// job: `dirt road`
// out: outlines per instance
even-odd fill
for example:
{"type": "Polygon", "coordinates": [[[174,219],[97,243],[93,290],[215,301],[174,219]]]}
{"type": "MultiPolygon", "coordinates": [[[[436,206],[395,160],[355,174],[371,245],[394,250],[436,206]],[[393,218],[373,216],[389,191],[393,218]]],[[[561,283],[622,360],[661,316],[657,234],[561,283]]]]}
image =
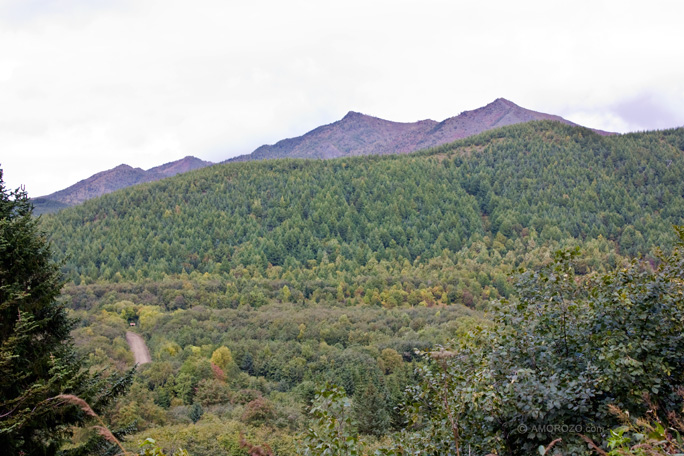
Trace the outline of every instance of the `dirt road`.
{"type": "Polygon", "coordinates": [[[135,333],[128,331],[126,334],[126,339],[135,358],[135,362],[139,364],[151,363],[151,359],[149,351],[143,338],[139,335],[135,333]]]}

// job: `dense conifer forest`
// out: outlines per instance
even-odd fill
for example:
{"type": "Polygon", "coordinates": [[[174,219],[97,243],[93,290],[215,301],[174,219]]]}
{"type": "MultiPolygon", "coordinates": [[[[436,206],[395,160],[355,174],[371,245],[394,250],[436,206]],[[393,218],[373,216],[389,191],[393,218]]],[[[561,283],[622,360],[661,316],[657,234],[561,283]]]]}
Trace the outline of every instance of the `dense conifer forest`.
{"type": "Polygon", "coordinates": [[[535,122],[501,129],[426,152],[407,156],[374,156],[332,160],[284,160],[215,166],[156,183],[136,186],[44,219],[57,249],[67,257],[67,274],[76,280],[130,280],[191,272],[216,273],[251,267],[263,272],[271,265],[289,271],[339,261],[338,270],[350,270],[367,265],[372,258],[394,262],[424,263],[446,251],[456,252],[487,236],[507,251],[531,237],[538,242],[607,238],[624,254],[648,253],[650,247],[672,245],[671,225],[684,217],[682,169],[684,138],[681,130],[603,137],[588,130],[547,122],[535,122]]]}
{"type": "MultiPolygon", "coordinates": [[[[51,239],[67,280],[61,299],[77,323],[72,333],[77,351],[87,359],[92,370],[123,371],[134,364],[124,336],[128,329],[145,336],[154,362],[140,366],[129,392],[106,417],[113,428],[129,430],[128,446],[150,435],[168,450],[183,446],[193,455],[292,454],[309,451],[323,434],[303,434],[312,422],[322,427],[338,410],[348,414],[351,435],[364,439],[366,453],[382,447],[390,454],[447,454],[456,447],[430,425],[454,415],[417,403],[430,397],[415,390],[422,384],[430,393],[430,369],[443,368],[453,390],[466,395],[465,382],[482,384],[508,373],[477,370],[482,376],[458,377],[445,357],[426,355],[470,341],[473,350],[505,339],[507,324],[519,329],[527,313],[511,315],[501,303],[553,301],[558,294],[538,285],[561,269],[573,277],[572,283],[556,285],[591,306],[600,289],[594,281],[627,267],[630,258],[640,258],[629,270],[650,280],[678,280],[675,264],[665,272],[657,269],[667,262],[654,249],[672,252],[678,238],[673,226],[684,224],[684,129],[601,137],[588,129],[544,121],[505,127],[448,145],[408,155],[359,157],[330,160],[278,160],[217,165],[156,182],[125,189],[39,219],[51,239]],[[423,453],[402,453],[387,442],[416,428],[434,447],[416,445],[423,453]],[[410,421],[418,413],[435,419],[429,424],[410,421]],[[541,274],[517,283],[523,269],[541,274]]],[[[484,417],[463,408],[462,440],[481,453],[518,454],[511,447],[531,451],[552,441],[553,435],[525,437],[487,433],[484,417]]],[[[593,383],[606,380],[584,364],[572,372],[572,356],[565,354],[547,365],[587,379],[583,386],[560,381],[552,388],[593,388],[585,416],[596,421],[612,398],[593,383]]],[[[504,354],[494,351],[463,358],[463,362],[484,365],[504,354]]],[[[559,329],[543,319],[549,328],[529,350],[544,348],[559,329]]],[[[497,412],[503,429],[513,426],[516,407],[497,412]]],[[[574,341],[593,333],[572,309],[577,330],[574,341]]],[[[676,385],[668,384],[668,408],[677,409],[676,385]]],[[[549,396],[539,400],[572,402],[580,396],[549,396]]],[[[558,415],[563,424],[576,424],[577,415],[558,415]]],[[[521,384],[552,387],[543,378],[521,384]]],[[[676,314],[673,318],[672,347],[677,346],[676,314]]],[[[673,364],[666,356],[657,367],[668,370],[673,364]]],[[[642,404],[622,401],[620,405],[637,410],[642,404]]],[[[609,314],[591,313],[610,325],[609,314]]],[[[661,390],[644,380],[655,396],[661,390]]],[[[606,417],[606,426],[619,424],[606,417]]],[[[626,351],[629,360],[640,356],[626,351]]],[[[580,448],[575,440],[567,448],[580,448]]]]}

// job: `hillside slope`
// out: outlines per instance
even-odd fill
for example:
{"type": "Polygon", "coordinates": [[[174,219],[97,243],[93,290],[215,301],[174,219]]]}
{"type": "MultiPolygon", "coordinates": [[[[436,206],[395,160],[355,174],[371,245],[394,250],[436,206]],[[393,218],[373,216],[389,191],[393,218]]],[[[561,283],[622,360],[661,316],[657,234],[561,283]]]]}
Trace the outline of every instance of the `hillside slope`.
{"type": "MultiPolygon", "coordinates": [[[[500,98],[485,106],[471,111],[466,111],[457,116],[446,119],[433,127],[422,140],[416,144],[416,150],[426,148],[433,147],[478,134],[491,129],[533,121],[547,120],[560,122],[568,125],[579,126],[559,116],[534,111],[523,108],[504,98],[500,98]]],[[[602,135],[612,134],[599,130],[593,130],[602,135]]]]}
{"type": "Polygon", "coordinates": [[[439,255],[446,249],[454,252],[485,236],[499,239],[502,247],[532,238],[539,242],[604,237],[628,254],[645,253],[654,245],[667,245],[672,234],[670,225],[684,223],[684,156],[684,129],[617,136],[601,136],[589,130],[546,121],[509,126],[419,154],[356,157],[324,161],[283,160],[219,165],[104,196],[44,220],[56,247],[69,258],[66,266],[71,273],[93,278],[133,277],[137,274],[228,271],[241,267],[266,268],[269,264],[289,269],[336,259],[354,265],[388,258],[424,261],[439,255]]]}
{"type": "MultiPolygon", "coordinates": [[[[642,288],[638,268],[622,269],[627,254],[644,253],[650,262],[649,247],[667,247],[674,238],[671,225],[684,222],[684,129],[604,137],[586,129],[546,120],[504,127],[414,154],[353,157],[324,160],[283,159],[218,165],[112,193],[40,219],[65,263],[68,282],[60,299],[78,323],[73,332],[77,349],[98,371],[113,365],[123,369],[135,363],[124,337],[132,317],[149,347],[152,363],[141,368],[130,391],[111,422],[118,428],[141,422],[141,430],[130,443],[150,437],[167,445],[186,444],[194,455],[213,455],[237,448],[243,434],[281,454],[296,454],[290,436],[311,427],[305,409],[317,386],[329,382],[342,386],[353,403],[371,396],[375,405],[363,408],[372,416],[400,411],[407,387],[417,385],[424,360],[418,352],[447,345],[449,341],[491,327],[492,299],[505,297],[514,305],[522,299],[543,297],[547,321],[558,321],[547,283],[524,279],[533,292],[517,294],[511,275],[522,268],[533,270],[552,263],[557,248],[581,247],[573,267],[578,279],[602,270],[616,270],[613,280],[633,287],[626,293],[607,293],[593,303],[609,303],[616,312],[641,305],[632,296],[647,296],[648,303],[661,307],[650,286],[642,288]]],[[[397,413],[392,420],[403,425],[405,419],[397,413]]]]}
{"type": "Polygon", "coordinates": [[[100,172],[67,188],[45,196],[35,198],[33,202],[36,208],[35,213],[38,214],[51,212],[79,204],[85,201],[114,191],[141,183],[154,181],[211,165],[212,163],[189,156],[182,159],[164,164],[147,170],[136,168],[123,164],[112,169],[100,172]]]}
{"type": "MultiPolygon", "coordinates": [[[[558,116],[537,112],[523,108],[508,100],[500,98],[485,106],[471,111],[467,111],[438,123],[432,120],[424,120],[412,123],[396,123],[350,111],[342,120],[315,129],[299,137],[282,140],[273,145],[263,145],[252,153],[227,160],[227,162],[283,158],[317,158],[322,159],[364,155],[403,154],[448,143],[492,129],[515,124],[541,120],[552,120],[571,125],[576,125],[558,116]]],[[[596,131],[601,134],[609,133],[596,131]]]]}
{"type": "Polygon", "coordinates": [[[417,142],[436,126],[437,122],[430,120],[425,120],[413,123],[403,123],[393,122],[355,112],[350,112],[342,119],[334,123],[319,127],[300,137],[287,139],[280,141],[274,145],[264,145],[255,150],[252,154],[240,156],[226,161],[243,161],[279,158],[316,158],[321,159],[336,158],[345,156],[376,155],[411,152],[417,150],[417,142]]]}
{"type": "MultiPolygon", "coordinates": [[[[281,158],[305,158],[326,159],[352,156],[371,155],[404,154],[448,143],[499,127],[539,120],[552,120],[570,125],[574,124],[558,116],[532,111],[521,107],[502,97],[485,106],[447,119],[441,122],[426,120],[410,123],[393,122],[351,111],[341,120],[328,125],[321,126],[302,136],[282,140],[273,145],[265,145],[258,148],[252,153],[229,159],[224,162],[234,162],[281,158]]],[[[98,173],[65,189],[52,194],[34,199],[37,214],[53,212],[117,190],[141,183],[153,181],[207,166],[212,164],[193,157],[185,157],[184,159],[162,165],[146,171],[126,165],[98,173]]],[[[597,130],[599,134],[611,134],[597,130]]]]}

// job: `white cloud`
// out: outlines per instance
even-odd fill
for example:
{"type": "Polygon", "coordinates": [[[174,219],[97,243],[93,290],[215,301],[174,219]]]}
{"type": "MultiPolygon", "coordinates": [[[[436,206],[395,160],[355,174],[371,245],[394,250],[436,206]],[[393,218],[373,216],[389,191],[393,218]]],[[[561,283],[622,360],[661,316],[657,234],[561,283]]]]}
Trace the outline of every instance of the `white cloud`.
{"type": "Polygon", "coordinates": [[[621,131],[684,125],[684,61],[679,58],[684,31],[678,22],[684,11],[682,2],[580,1],[562,4],[540,1],[511,2],[395,1],[188,1],[0,0],[0,160],[10,187],[25,183],[31,195],[45,194],[67,186],[94,173],[124,163],[147,168],[187,155],[218,161],[341,118],[350,109],[393,120],[443,119],[503,97],[531,109],[559,114],[586,126],[621,131]]]}

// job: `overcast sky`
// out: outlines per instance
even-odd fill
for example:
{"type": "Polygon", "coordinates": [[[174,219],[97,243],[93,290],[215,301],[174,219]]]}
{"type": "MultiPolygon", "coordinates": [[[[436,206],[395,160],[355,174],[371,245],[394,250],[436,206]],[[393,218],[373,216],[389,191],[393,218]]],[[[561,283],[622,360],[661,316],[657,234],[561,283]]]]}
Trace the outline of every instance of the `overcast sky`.
{"type": "Polygon", "coordinates": [[[337,120],[351,110],[395,121],[442,120],[503,97],[529,109],[556,114],[586,126],[620,132],[684,126],[684,1],[536,1],[346,0],[342,1],[228,0],[0,0],[0,162],[9,188],[24,184],[31,196],[43,195],[66,187],[97,172],[125,163],[145,169],[190,155],[217,162],[337,120]]]}

